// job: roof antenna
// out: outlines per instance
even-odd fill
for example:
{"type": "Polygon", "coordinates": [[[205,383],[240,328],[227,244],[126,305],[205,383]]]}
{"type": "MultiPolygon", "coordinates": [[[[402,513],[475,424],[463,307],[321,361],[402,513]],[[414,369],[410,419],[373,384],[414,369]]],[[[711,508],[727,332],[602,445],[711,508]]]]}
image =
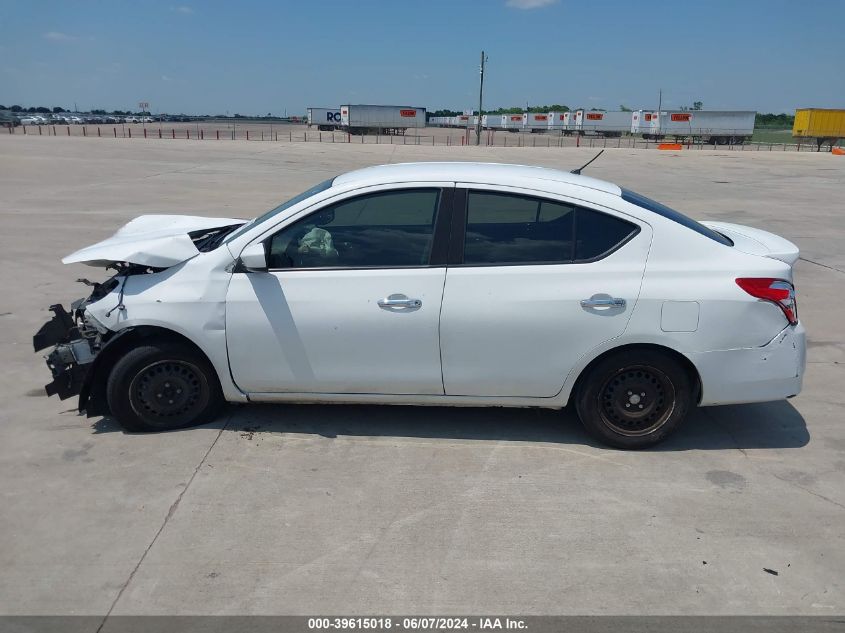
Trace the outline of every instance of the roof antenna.
{"type": "Polygon", "coordinates": [[[584,169],[597,159],[605,150],[603,148],[598,154],[585,164],[581,167],[573,170],[570,173],[578,175],[581,175],[582,170],[584,169]]]}

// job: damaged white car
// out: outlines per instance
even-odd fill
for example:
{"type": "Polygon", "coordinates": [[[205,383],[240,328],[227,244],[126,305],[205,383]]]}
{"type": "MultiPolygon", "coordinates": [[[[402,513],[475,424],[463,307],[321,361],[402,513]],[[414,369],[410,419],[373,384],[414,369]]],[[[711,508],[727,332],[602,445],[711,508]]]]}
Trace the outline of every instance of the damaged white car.
{"type": "Polygon", "coordinates": [[[146,215],[127,224],[111,238],[68,256],[62,261],[114,269],[117,273],[67,310],[54,304],[54,317],[33,337],[36,351],[54,347],[46,360],[54,376],[46,391],[63,399],[79,394],[79,409],[91,415],[110,415],[131,431],[167,430],[211,421],[225,402],[335,402],[564,408],[571,400],[587,429],[606,443],[627,449],[649,446],[668,436],[694,406],[775,400],[799,393],[805,364],[805,333],[798,317],[791,272],[799,250],[789,241],[762,230],[725,223],[698,223],[666,207],[616,185],[575,174],[535,167],[463,163],[422,163],[366,168],[322,183],[254,220],[146,215]]]}

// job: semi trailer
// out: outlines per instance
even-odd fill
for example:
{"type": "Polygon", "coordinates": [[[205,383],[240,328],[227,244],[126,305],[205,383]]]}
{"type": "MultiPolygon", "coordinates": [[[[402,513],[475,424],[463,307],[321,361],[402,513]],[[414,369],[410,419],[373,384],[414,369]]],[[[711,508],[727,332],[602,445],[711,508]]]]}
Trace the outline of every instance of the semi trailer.
{"type": "Polygon", "coordinates": [[[817,151],[821,150],[822,145],[828,143],[832,148],[841,138],[845,138],[845,110],[835,109],[805,108],[807,109],[796,109],[792,136],[801,139],[813,139],[817,144],[817,151]]]}
{"type": "Polygon", "coordinates": [[[593,135],[607,137],[617,137],[630,132],[632,121],[633,113],[628,111],[586,111],[578,110],[576,114],[576,119],[571,128],[574,132],[580,135],[593,135]]]}
{"type": "Polygon", "coordinates": [[[341,110],[338,108],[327,108],[309,107],[307,110],[307,125],[310,127],[316,125],[320,131],[328,131],[340,129],[341,125],[341,110]]]}
{"type": "Polygon", "coordinates": [[[549,112],[548,127],[549,131],[562,132],[567,135],[572,133],[570,118],[572,113],[568,111],[566,112],[549,112]]]}
{"type": "Polygon", "coordinates": [[[426,108],[408,106],[367,105],[342,105],[340,109],[341,117],[341,126],[351,134],[369,134],[404,135],[407,129],[419,129],[426,126],[426,108]]]}
{"type": "Polygon", "coordinates": [[[547,132],[549,128],[549,113],[538,113],[526,112],[522,114],[523,120],[523,130],[533,133],[547,132]]]}
{"type": "Polygon", "coordinates": [[[646,113],[647,120],[641,122],[641,131],[644,139],[662,140],[668,136],[679,142],[688,140],[692,142],[703,142],[713,144],[741,144],[750,139],[753,134],[756,115],[756,111],[743,111],[663,110],[659,112],[646,113]]]}

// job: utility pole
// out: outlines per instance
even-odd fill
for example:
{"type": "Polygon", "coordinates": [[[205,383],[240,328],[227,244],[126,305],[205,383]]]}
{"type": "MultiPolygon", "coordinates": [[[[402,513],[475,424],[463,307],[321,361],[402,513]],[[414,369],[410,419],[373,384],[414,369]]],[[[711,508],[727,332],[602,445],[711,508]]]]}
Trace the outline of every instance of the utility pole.
{"type": "Polygon", "coordinates": [[[662,99],[662,87],[659,91],[659,97],[657,117],[657,133],[660,134],[661,121],[662,99]]]}
{"type": "Polygon", "coordinates": [[[482,114],[483,92],[484,74],[486,57],[483,49],[481,53],[480,72],[479,103],[478,110],[478,116],[476,124],[476,145],[480,147],[482,124],[482,114]]]}

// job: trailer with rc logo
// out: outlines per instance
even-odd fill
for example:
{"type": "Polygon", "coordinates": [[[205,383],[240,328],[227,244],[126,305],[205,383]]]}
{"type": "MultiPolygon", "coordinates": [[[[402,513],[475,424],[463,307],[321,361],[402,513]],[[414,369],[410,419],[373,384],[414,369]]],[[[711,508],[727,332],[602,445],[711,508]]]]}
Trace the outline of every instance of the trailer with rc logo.
{"type": "Polygon", "coordinates": [[[320,131],[330,131],[340,129],[341,125],[341,110],[338,108],[327,108],[309,107],[307,110],[307,123],[308,127],[317,126],[320,131]]]}

